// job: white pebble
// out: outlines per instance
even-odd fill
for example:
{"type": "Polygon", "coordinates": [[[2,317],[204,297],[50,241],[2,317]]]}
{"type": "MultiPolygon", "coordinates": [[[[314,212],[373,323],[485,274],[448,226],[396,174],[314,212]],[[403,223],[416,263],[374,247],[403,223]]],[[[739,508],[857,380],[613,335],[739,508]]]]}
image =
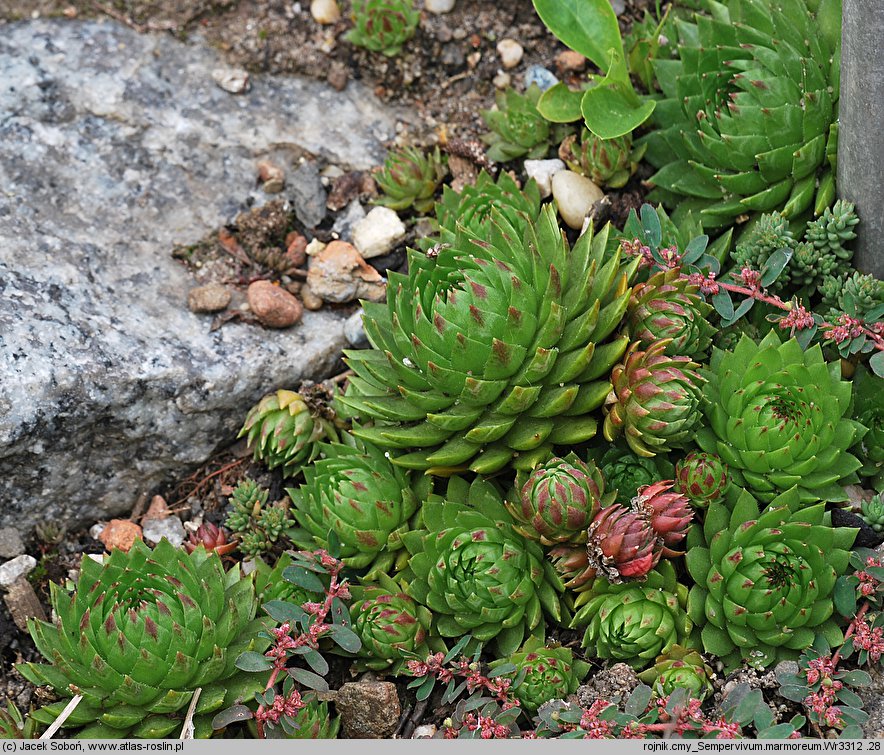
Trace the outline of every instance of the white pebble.
{"type": "Polygon", "coordinates": [[[32,571],[37,566],[37,561],[32,556],[25,554],[17,557],[0,565],[0,586],[9,587],[17,581],[21,577],[32,571]]]}
{"type": "Polygon", "coordinates": [[[555,174],[566,169],[565,163],[559,159],[547,159],[545,160],[525,160],[524,165],[525,171],[529,178],[533,178],[537,184],[541,197],[546,198],[550,196],[552,192],[552,179],[555,174]]]}
{"type": "Polygon", "coordinates": [[[517,41],[507,38],[500,41],[497,45],[497,51],[502,63],[503,67],[509,69],[516,67],[521,62],[524,52],[523,47],[517,41]]]}
{"type": "Polygon", "coordinates": [[[557,204],[560,215],[566,224],[571,228],[577,230],[581,230],[585,218],[595,202],[599,200],[604,196],[604,192],[593,182],[589,179],[572,171],[564,170],[556,173],[552,178],[552,195],[557,204]]]}
{"type": "Polygon", "coordinates": [[[327,25],[335,23],[341,18],[341,15],[337,0],[312,0],[310,7],[311,14],[316,22],[323,25],[327,25]]]}
{"type": "Polygon", "coordinates": [[[511,74],[501,71],[493,78],[492,82],[497,89],[506,89],[511,86],[511,74]]]}
{"type": "Polygon", "coordinates": [[[456,0],[425,0],[424,5],[426,11],[436,14],[445,14],[451,12],[455,5],[456,0]]]}
{"type": "Polygon", "coordinates": [[[406,228],[395,211],[389,208],[380,206],[374,208],[362,219],[353,226],[352,235],[352,243],[362,255],[366,259],[382,255],[392,250],[397,243],[406,237],[406,228]]]}

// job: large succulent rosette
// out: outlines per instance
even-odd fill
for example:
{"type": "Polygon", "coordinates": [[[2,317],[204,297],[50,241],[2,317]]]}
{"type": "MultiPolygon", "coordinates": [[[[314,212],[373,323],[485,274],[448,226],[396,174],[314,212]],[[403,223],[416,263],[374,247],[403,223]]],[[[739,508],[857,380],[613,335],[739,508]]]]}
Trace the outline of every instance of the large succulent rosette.
{"type": "Polygon", "coordinates": [[[704,451],[717,454],[727,464],[733,481],[737,486],[749,488],[760,500],[768,502],[780,492],[797,485],[801,500],[810,504],[819,500],[840,500],[844,497],[841,484],[855,480],[860,463],[848,450],[866,431],[861,424],[849,418],[851,385],[841,380],[839,364],[826,365],[819,344],[804,351],[794,338],[783,343],[774,330],[757,344],[744,335],[732,353],[713,349],[705,395],[708,400],[705,409],[710,424],[697,434],[697,442],[704,451]]]}
{"type": "Polygon", "coordinates": [[[649,180],[658,187],[656,196],[667,204],[678,207],[677,214],[697,209],[706,228],[730,226],[738,215],[782,209],[787,217],[796,217],[812,207],[818,215],[835,200],[834,173],[837,136],[841,19],[841,3],[796,0],[786,3],[771,3],[766,0],[727,0],[715,4],[715,16],[697,15],[693,22],[679,21],[679,59],[655,61],[655,72],[665,98],[658,102],[652,117],[658,127],[642,141],[648,145],[646,159],[660,170],[649,180]]]}
{"type": "Polygon", "coordinates": [[[428,644],[432,621],[432,615],[426,607],[415,602],[398,584],[385,574],[380,574],[377,585],[352,585],[350,589],[352,598],[350,613],[353,629],[363,642],[359,653],[360,657],[367,659],[363,664],[366,668],[378,670],[394,667],[394,671],[406,660],[415,656],[426,657],[430,651],[428,644]]]}
{"type": "MultiPolygon", "coordinates": [[[[545,563],[540,545],[516,533],[499,492],[488,482],[478,479],[469,488],[467,504],[431,497],[422,508],[423,529],[406,533],[402,539],[411,556],[408,572],[410,596],[434,612],[434,630],[444,637],[461,637],[469,633],[481,643],[494,640],[498,655],[505,656],[515,651],[529,634],[543,634],[544,610],[554,622],[562,619],[558,593],[564,588],[549,564],[545,563]]],[[[460,498],[449,485],[448,495],[460,498]]]]}
{"type": "Polygon", "coordinates": [[[417,510],[419,502],[411,487],[407,473],[391,464],[384,452],[366,442],[357,447],[340,444],[323,444],[324,457],[305,470],[305,483],[298,489],[286,489],[294,504],[293,514],[301,529],[293,533],[292,538],[302,549],[329,548],[330,533],[334,533],[340,544],[340,558],[346,565],[357,569],[370,568],[370,575],[389,570],[399,561],[400,569],[408,555],[402,549],[401,534],[409,529],[409,520],[417,510]]]}
{"type": "Polygon", "coordinates": [[[411,252],[408,275],[390,274],[387,304],[365,303],[365,330],[374,348],[345,352],[353,373],[345,400],[363,419],[374,419],[374,426],[357,428],[354,433],[379,446],[405,452],[393,459],[401,466],[444,474],[467,469],[488,474],[510,465],[528,470],[549,456],[554,445],[572,445],[590,439],[598,429],[594,415],[610,391],[609,372],[622,356],[628,339],[614,334],[625,309],[629,293],[628,280],[639,259],[624,267],[618,250],[606,252],[608,227],[598,234],[587,231],[570,250],[550,205],[527,228],[524,237],[498,213],[488,236],[478,239],[462,228],[454,245],[429,255],[411,252]]]}
{"type": "MultiPolygon", "coordinates": [[[[23,676],[35,685],[49,685],[64,699],[80,693],[84,697],[64,725],[71,728],[80,727],[79,738],[160,738],[179,733],[195,690],[201,688],[194,721],[196,737],[211,736],[211,713],[265,688],[260,675],[239,673],[234,663],[241,652],[258,649],[258,632],[269,619],[255,620],[257,606],[252,580],[241,576],[238,566],[226,573],[217,554],[199,548],[188,554],[163,540],[152,550],[138,540],[127,553],[116,549],[100,564],[87,556],[82,559],[79,578],[71,595],[52,583],[51,595],[55,624],[32,619],[28,627],[38,649],[50,663],[24,663],[16,667],[23,676]]],[[[53,723],[69,700],[65,699],[34,712],[34,718],[45,725],[53,723]]]]}
{"type": "Polygon", "coordinates": [[[700,366],[688,357],[667,355],[668,340],[661,340],[642,350],[638,341],[632,344],[622,363],[613,368],[612,379],[613,387],[605,403],[604,437],[612,441],[622,433],[631,449],[638,455],[648,457],[683,446],[693,439],[701,420],[702,378],[695,369],[700,366]]]}
{"type": "Polygon", "coordinates": [[[652,346],[654,342],[664,339],[669,339],[665,354],[701,358],[711,342],[715,329],[706,318],[713,309],[699,294],[699,287],[681,278],[681,268],[673,268],[655,273],[645,282],[636,285],[633,289],[626,315],[627,328],[631,339],[640,341],[644,349],[652,346]]]}
{"type": "Polygon", "coordinates": [[[546,702],[553,699],[564,699],[575,692],[589,670],[589,664],[574,657],[572,650],[561,646],[548,647],[536,637],[530,637],[519,651],[506,658],[495,660],[488,665],[492,671],[511,664],[516,670],[503,674],[504,678],[519,680],[511,689],[512,695],[519,703],[521,708],[532,715],[546,702]]]}
{"type": "Polygon", "coordinates": [[[605,491],[605,479],[593,462],[582,462],[574,453],[565,458],[554,457],[535,468],[529,475],[523,473],[517,476],[517,489],[504,503],[517,522],[516,530],[526,537],[547,546],[565,542],[575,543],[585,541],[587,529],[600,507],[613,502],[613,493],[605,491]]]}
{"type": "Polygon", "coordinates": [[[572,628],[586,627],[582,646],[599,658],[623,661],[636,668],[646,667],[658,656],[669,651],[675,644],[685,644],[694,625],[686,612],[687,588],[678,583],[671,561],[662,561],[656,569],[648,574],[646,581],[614,584],[604,579],[596,579],[591,589],[580,594],[577,600],[579,608],[571,624],[572,628]]]}
{"type": "Polygon", "coordinates": [[[845,572],[857,529],[831,527],[831,515],[822,503],[808,507],[804,506],[797,486],[775,498],[762,513],[753,495],[744,490],[731,505],[711,503],[702,528],[695,526],[689,535],[686,561],[689,573],[696,583],[690,592],[689,611],[695,623],[703,624],[702,639],[705,651],[720,657],[730,670],[743,659],[760,668],[785,659],[795,659],[801,651],[811,646],[817,636],[824,636],[831,647],[838,647],[843,640],[841,629],[833,618],[833,591],[837,577],[845,572]]]}

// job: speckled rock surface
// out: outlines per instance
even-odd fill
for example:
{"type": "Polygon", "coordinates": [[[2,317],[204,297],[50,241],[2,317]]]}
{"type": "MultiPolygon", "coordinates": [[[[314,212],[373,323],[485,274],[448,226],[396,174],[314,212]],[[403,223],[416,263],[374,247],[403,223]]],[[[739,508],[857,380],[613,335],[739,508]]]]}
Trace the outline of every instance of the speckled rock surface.
{"type": "Polygon", "coordinates": [[[220,444],[231,440],[251,404],[269,390],[329,374],[345,344],[343,316],[324,311],[306,314],[302,324],[281,333],[236,323],[209,333],[211,318],[188,312],[187,295],[193,280],[170,255],[173,244],[191,244],[236,215],[255,188],[256,164],[270,152],[297,146],[348,168],[364,168],[383,159],[380,141],[392,135],[395,119],[353,84],[342,95],[314,81],[255,76],[249,93],[231,95],[216,85],[211,73],[219,64],[215,51],[163,35],[139,35],[113,22],[36,21],[6,25],[0,48],[0,526],[15,524],[24,532],[45,518],[79,525],[128,511],[141,493],[205,459],[220,444]]]}

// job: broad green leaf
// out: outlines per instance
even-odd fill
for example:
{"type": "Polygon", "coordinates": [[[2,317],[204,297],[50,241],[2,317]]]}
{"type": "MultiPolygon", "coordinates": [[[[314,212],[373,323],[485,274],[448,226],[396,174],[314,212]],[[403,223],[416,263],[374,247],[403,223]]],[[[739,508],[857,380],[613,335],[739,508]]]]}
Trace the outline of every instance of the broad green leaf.
{"type": "Polygon", "coordinates": [[[314,673],[301,668],[290,668],[286,670],[289,676],[308,688],[320,691],[329,691],[329,686],[324,678],[314,673]]]}
{"type": "Polygon", "coordinates": [[[267,670],[271,668],[272,664],[270,660],[260,653],[253,651],[246,651],[239,656],[235,662],[235,666],[241,670],[249,672],[258,672],[267,670]]]}
{"type": "Polygon", "coordinates": [[[869,359],[869,366],[878,377],[884,377],[884,351],[878,351],[869,359]]]}
{"type": "Polygon", "coordinates": [[[567,46],[585,56],[599,68],[604,70],[609,61],[609,50],[613,49],[622,50],[622,43],[617,18],[609,0],[533,0],[536,12],[548,29],[567,46]]]}
{"type": "Polygon", "coordinates": [[[570,90],[565,83],[560,82],[544,92],[537,103],[537,109],[546,120],[555,123],[570,123],[582,119],[581,102],[584,94],[583,90],[570,90]]]}
{"type": "Polygon", "coordinates": [[[344,650],[348,652],[354,653],[359,651],[362,645],[361,638],[348,627],[341,625],[333,625],[329,627],[327,634],[344,650]]]}
{"type": "Polygon", "coordinates": [[[775,282],[791,258],[794,251],[786,247],[775,250],[770,256],[765,263],[761,271],[761,286],[765,288],[775,282]]]}
{"type": "Polygon", "coordinates": [[[641,101],[631,89],[631,85],[617,82],[611,82],[606,79],[595,87],[585,92],[581,103],[581,109],[587,128],[598,137],[605,139],[617,138],[630,133],[648,119],[655,109],[655,101],[641,101]]]}
{"type": "Polygon", "coordinates": [[[283,578],[287,581],[315,593],[323,593],[325,589],[321,581],[313,572],[309,571],[302,566],[289,566],[283,570],[283,578]]]}

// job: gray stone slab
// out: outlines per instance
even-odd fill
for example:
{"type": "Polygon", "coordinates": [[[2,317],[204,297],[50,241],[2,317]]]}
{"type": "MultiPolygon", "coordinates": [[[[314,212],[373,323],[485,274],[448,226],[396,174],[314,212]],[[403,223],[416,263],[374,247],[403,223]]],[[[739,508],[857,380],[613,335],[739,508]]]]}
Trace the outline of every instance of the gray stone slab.
{"type": "Polygon", "coordinates": [[[254,77],[250,92],[235,96],[216,86],[211,72],[222,64],[214,51],[164,35],[139,35],[116,23],[56,21],[6,24],[0,43],[0,526],[12,523],[24,531],[45,518],[78,525],[127,511],[142,492],[207,458],[218,445],[231,439],[251,404],[267,391],[330,373],[344,344],[343,317],[328,311],[306,313],[302,325],[277,333],[238,323],[209,333],[210,318],[187,310],[187,293],[194,281],[169,254],[174,243],[193,243],[235,215],[254,188],[257,160],[295,145],[349,168],[364,168],[383,160],[382,140],[392,136],[396,119],[354,82],[341,94],[318,82],[282,77],[254,77]]]}

